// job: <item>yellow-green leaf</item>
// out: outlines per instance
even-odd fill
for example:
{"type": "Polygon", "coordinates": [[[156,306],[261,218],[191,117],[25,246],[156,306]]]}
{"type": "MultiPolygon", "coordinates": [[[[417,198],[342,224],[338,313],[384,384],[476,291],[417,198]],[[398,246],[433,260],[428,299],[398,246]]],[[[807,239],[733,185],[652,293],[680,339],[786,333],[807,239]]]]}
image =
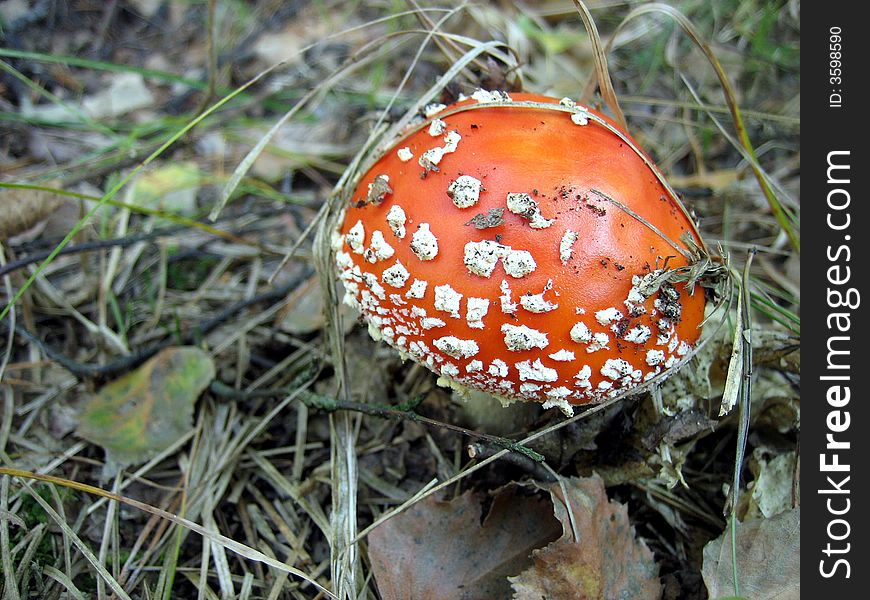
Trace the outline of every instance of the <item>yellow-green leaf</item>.
{"type": "Polygon", "coordinates": [[[184,216],[191,216],[197,213],[196,196],[202,181],[202,174],[195,163],[187,162],[181,162],[164,165],[139,175],[134,182],[128,202],[133,205],[149,209],[154,209],[184,216]]]}
{"type": "Polygon", "coordinates": [[[172,347],[162,351],[135,370],[105,385],[84,407],[77,433],[82,437],[103,447],[107,454],[107,462],[125,465],[142,462],[161,452],[184,435],[192,426],[193,407],[197,398],[215,377],[214,363],[208,354],[196,347],[172,347]]]}

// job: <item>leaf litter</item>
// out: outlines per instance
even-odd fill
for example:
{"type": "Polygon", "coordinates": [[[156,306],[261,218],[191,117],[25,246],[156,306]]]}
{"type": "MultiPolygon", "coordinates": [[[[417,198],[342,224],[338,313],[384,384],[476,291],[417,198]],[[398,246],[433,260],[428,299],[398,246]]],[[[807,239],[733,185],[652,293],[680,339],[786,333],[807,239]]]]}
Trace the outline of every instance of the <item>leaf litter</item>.
{"type": "Polygon", "coordinates": [[[562,526],[563,532],[559,540],[533,552],[534,565],[519,575],[510,578],[516,600],[536,600],[540,598],[575,598],[579,600],[602,600],[625,597],[640,600],[654,600],[661,597],[662,590],[658,575],[658,566],[649,547],[635,535],[634,527],[630,524],[626,505],[608,500],[602,478],[596,476],[578,479],[572,477],[564,482],[564,487],[555,482],[549,488],[556,515],[562,526]]]}
{"type": "MultiPolygon", "coordinates": [[[[509,4],[463,7],[411,2],[407,13],[333,4],[300,9],[295,3],[214,4],[220,68],[204,79],[208,44],[204,5],[140,0],[80,11],[73,2],[40,14],[46,3],[20,3],[3,27],[35,56],[7,59],[21,76],[7,89],[0,164],[8,181],[61,181],[50,186],[100,197],[147,157],[149,170],[130,180],[126,198],[196,219],[203,217],[232,168],[286,111],[308,97],[229,193],[219,227],[247,243],[245,253],[202,228],[139,242],[116,265],[110,236],[137,236],[169,222],[105,204],[69,245],[79,252],[54,258],[8,316],[39,335],[10,339],[4,356],[0,447],[21,466],[85,481],[105,481],[105,459],[131,461],[115,474],[117,490],[184,516],[182,534],[160,514],[110,510],[84,493],[71,502],[56,500],[60,529],[29,531],[70,550],[16,565],[21,596],[33,591],[40,568],[49,593],[75,593],[84,578],[152,597],[312,598],[311,584],[285,576],[302,572],[333,590],[369,598],[405,583],[389,573],[392,540],[356,533],[426,489],[453,490],[454,501],[420,501],[380,527],[414,516],[431,526],[421,533],[437,537],[443,517],[477,571],[465,569],[463,577],[500,598],[589,593],[624,585],[651,591],[658,580],[664,598],[703,598],[709,592],[682,576],[705,567],[710,592],[728,593],[727,539],[718,565],[701,557],[702,545],[722,533],[723,484],[733,467],[733,418],[715,416],[730,348],[726,331],[699,357],[682,385],[675,377],[664,386],[658,407],[646,396],[614,407],[606,419],[584,417],[533,442],[549,464],[500,459],[475,472],[462,436],[412,420],[417,413],[445,423],[460,423],[454,401],[420,371],[380,351],[347,314],[343,319],[351,397],[369,405],[410,407],[406,421],[342,413],[338,417],[300,403],[302,380],[331,400],[337,385],[328,354],[327,329],[316,308],[332,301],[312,295],[310,230],[329,190],[369,131],[380,132],[380,114],[393,119],[420,99],[439,102],[481,84],[518,85],[575,97],[592,71],[587,34],[578,17],[554,2],[519,9],[509,4]],[[233,387],[235,396],[223,396],[190,379],[176,415],[159,414],[158,387],[136,353],[180,340],[206,348],[214,365],[214,381],[233,387]],[[151,411],[112,412],[117,433],[88,441],[71,433],[87,431],[86,401],[112,389],[99,377],[68,372],[52,358],[59,352],[85,366],[121,365],[151,411]],[[215,100],[272,65],[276,40],[289,61],[201,120],[186,135],[192,141],[151,154],[182,123],[193,121],[209,84],[215,100]],[[106,531],[97,563],[130,555],[110,569],[81,559],[74,548],[106,531]],[[606,579],[572,567],[605,564],[617,554],[630,560],[606,579]],[[166,439],[122,437],[162,418],[168,421],[166,439]],[[502,528],[530,531],[536,542],[513,549],[502,528]],[[329,77],[361,51],[365,67],[329,77]],[[614,518],[586,522],[586,506],[614,518]],[[601,472],[608,489],[579,478],[601,472]],[[370,554],[343,551],[362,539],[370,554]],[[305,96],[329,78],[329,90],[305,96]],[[255,561],[233,560],[223,548],[255,561]],[[113,286],[98,284],[108,272],[113,286]]],[[[632,132],[699,214],[706,239],[733,251],[752,245],[761,251],[752,274],[773,310],[798,311],[795,262],[753,177],[760,168],[792,212],[799,179],[795,78],[774,59],[757,61],[725,51],[718,57],[740,93],[746,129],[757,145],[769,140],[755,161],[718,132],[730,107],[721,105],[717,79],[697,49],[686,56],[668,27],[649,27],[651,12],[614,34],[614,25],[631,7],[592,11],[608,50],[611,82],[632,132]]],[[[782,312],[762,315],[753,322],[754,387],[751,455],[738,532],[793,511],[799,425],[799,337],[782,341],[782,312]]],[[[15,260],[2,281],[7,300],[35,270],[32,258],[52,249],[92,204],[69,198],[32,212],[13,209],[16,236],[5,242],[0,261],[15,260]]],[[[756,3],[742,1],[744,18],[735,30],[724,19],[711,24],[702,5],[683,5],[705,39],[751,49],[756,3]]],[[[798,21],[783,11],[768,42],[794,44],[798,21]]],[[[10,479],[9,523],[27,523],[20,502],[29,491],[10,479]]],[[[529,429],[538,431],[559,422],[549,414],[533,413],[529,429]]],[[[766,544],[789,549],[790,537],[772,531],[766,544]]],[[[740,563],[748,584],[763,575],[740,563]]],[[[17,544],[3,558],[19,559],[26,544],[17,544]]],[[[480,459],[495,452],[480,443],[480,459]]],[[[590,87],[589,104],[603,101],[590,87]]]]}
{"type": "MultiPolygon", "coordinates": [[[[740,523],[736,533],[737,545],[737,568],[741,596],[755,600],[795,600],[800,598],[800,508],[796,507],[772,517],[740,523]]],[[[734,592],[731,553],[731,531],[730,526],[723,534],[705,546],[702,573],[711,598],[731,596],[734,592]]]]}
{"type": "Polygon", "coordinates": [[[376,527],[369,535],[369,554],[378,588],[385,600],[400,599],[479,600],[511,597],[517,600],[536,600],[540,598],[574,598],[578,600],[606,600],[624,595],[641,600],[660,598],[661,590],[657,567],[650,549],[636,537],[625,505],[609,501],[601,477],[570,478],[542,489],[550,500],[513,485],[496,492],[484,519],[479,495],[467,492],[447,502],[430,497],[376,527]]]}

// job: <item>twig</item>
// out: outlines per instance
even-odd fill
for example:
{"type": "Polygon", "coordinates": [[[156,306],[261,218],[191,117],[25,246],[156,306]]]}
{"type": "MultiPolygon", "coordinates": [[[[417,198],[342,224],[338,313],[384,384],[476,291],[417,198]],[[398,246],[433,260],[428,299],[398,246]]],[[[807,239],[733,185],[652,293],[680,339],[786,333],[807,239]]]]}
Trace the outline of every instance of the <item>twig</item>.
{"type": "MultiPolygon", "coordinates": [[[[371,416],[393,420],[405,420],[443,429],[469,437],[518,454],[536,463],[541,463],[545,460],[544,456],[530,448],[510,439],[478,432],[465,428],[426,417],[414,411],[423,399],[417,399],[405,404],[391,406],[345,401],[311,392],[303,392],[299,397],[306,406],[328,412],[343,411],[352,411],[371,416]]],[[[248,391],[241,391],[216,381],[211,384],[210,389],[213,393],[225,397],[235,399],[286,397],[290,391],[284,389],[264,389],[248,391]]]]}
{"type": "MultiPolygon", "coordinates": [[[[126,247],[140,242],[153,240],[159,238],[173,235],[188,229],[187,225],[186,226],[170,227],[147,233],[135,234],[122,238],[104,239],[78,243],[64,247],[56,256],[67,255],[114,247],[126,247]]],[[[31,253],[25,256],[9,262],[0,267],[0,277],[27,266],[45,260],[52,252],[51,249],[31,253]]]]}
{"type": "MultiPolygon", "coordinates": [[[[50,358],[77,377],[85,379],[105,379],[130,370],[144,362],[161,350],[174,344],[189,344],[199,342],[204,336],[239,312],[253,305],[280,299],[312,276],[311,269],[304,269],[300,274],[278,287],[264,293],[231,305],[190,329],[178,338],[169,337],[128,355],[103,365],[83,364],[67,356],[46,343],[18,322],[14,327],[16,333],[35,345],[50,358]]],[[[9,325],[6,320],[0,320],[0,330],[9,330],[9,325]]]]}
{"type": "MultiPolygon", "coordinates": [[[[502,457],[505,461],[518,467],[530,474],[536,481],[553,482],[558,479],[547,468],[546,463],[536,461],[521,453],[510,453],[502,457]]],[[[499,450],[494,447],[481,443],[472,443],[467,446],[467,451],[469,458],[480,460],[488,458],[495,455],[499,450]]]]}

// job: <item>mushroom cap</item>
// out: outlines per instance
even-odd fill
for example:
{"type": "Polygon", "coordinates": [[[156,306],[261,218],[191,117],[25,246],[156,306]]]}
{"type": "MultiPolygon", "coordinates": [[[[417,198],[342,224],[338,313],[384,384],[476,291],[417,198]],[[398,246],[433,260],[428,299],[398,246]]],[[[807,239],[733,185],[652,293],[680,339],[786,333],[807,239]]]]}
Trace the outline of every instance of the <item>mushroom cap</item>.
{"type": "MultiPolygon", "coordinates": [[[[602,401],[671,371],[698,341],[705,304],[704,291],[666,280],[668,271],[689,264],[686,236],[702,247],[695,225],[661,182],[650,160],[596,118],[618,128],[604,117],[582,107],[574,113],[540,107],[511,105],[503,93],[476,95],[444,109],[398,139],[359,180],[334,240],[338,273],[346,288],[345,301],[360,310],[373,335],[442,376],[441,383],[483,390],[501,398],[539,401],[571,413],[570,405],[602,401]]],[[[516,92],[509,100],[559,104],[559,99],[516,92]]]]}

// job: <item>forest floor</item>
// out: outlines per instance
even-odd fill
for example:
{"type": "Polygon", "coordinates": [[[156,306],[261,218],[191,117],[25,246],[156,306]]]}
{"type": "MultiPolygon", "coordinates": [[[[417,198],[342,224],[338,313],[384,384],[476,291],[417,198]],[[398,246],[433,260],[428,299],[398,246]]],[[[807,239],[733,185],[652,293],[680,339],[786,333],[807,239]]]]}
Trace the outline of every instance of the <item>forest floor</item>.
{"type": "Polygon", "coordinates": [[[588,3],[598,33],[591,38],[574,3],[564,0],[477,3],[195,0],[8,0],[0,4],[0,546],[3,598],[378,598],[390,599],[667,598],[799,598],[800,263],[799,246],[799,2],[756,0],[588,3]],[[630,133],[653,159],[693,215],[716,263],[727,272],[720,306],[705,327],[706,344],[680,372],[655,390],[566,415],[529,405],[508,428],[488,429],[428,371],[373,340],[352,309],[332,306],[323,290],[335,275],[318,264],[317,229],[341,179],[382,117],[398,120],[451,68],[456,74],[432,99],[447,103],[478,88],[537,92],[624,114],[630,133]],[[592,84],[597,57],[605,57],[619,109],[592,84]],[[719,405],[732,394],[751,364],[750,398],[722,416],[719,405]],[[735,329],[751,326],[751,352],[731,360],[735,329]],[[730,505],[740,448],[744,448],[737,508],[730,505]],[[340,386],[339,352],[350,386],[340,386]]]}

